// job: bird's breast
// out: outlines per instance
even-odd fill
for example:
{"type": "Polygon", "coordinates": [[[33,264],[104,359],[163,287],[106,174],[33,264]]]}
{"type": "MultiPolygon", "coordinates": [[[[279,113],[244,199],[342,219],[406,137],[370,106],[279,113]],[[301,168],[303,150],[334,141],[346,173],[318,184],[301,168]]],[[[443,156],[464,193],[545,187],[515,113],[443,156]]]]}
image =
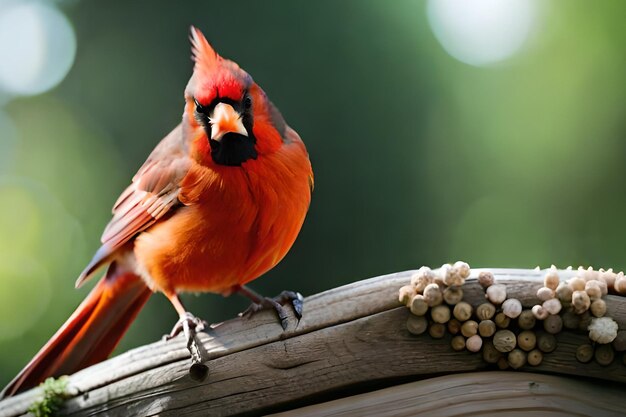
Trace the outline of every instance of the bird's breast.
{"type": "Polygon", "coordinates": [[[194,199],[189,205],[181,207],[169,218],[155,225],[137,237],[135,244],[135,256],[146,272],[147,279],[154,289],[166,292],[194,291],[228,293],[234,285],[243,284],[258,277],[277,264],[285,255],[295,240],[300,230],[310,202],[310,190],[309,186],[310,166],[305,152],[299,160],[277,161],[271,163],[260,158],[241,167],[227,167],[217,172],[197,172],[198,178],[192,178],[193,185],[185,192],[194,199]]]}

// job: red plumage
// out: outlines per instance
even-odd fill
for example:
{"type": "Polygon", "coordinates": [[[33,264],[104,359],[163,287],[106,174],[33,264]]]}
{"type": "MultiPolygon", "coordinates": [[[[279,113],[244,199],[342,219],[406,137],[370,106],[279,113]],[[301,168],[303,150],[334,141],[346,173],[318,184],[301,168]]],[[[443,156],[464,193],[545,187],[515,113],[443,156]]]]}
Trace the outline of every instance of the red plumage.
{"type": "Polygon", "coordinates": [[[185,91],[186,104],[182,123],[160,142],[115,204],[112,219],[102,235],[102,246],[76,282],[78,287],[101,266],[110,264],[108,272],[71,317],[16,378],[5,388],[4,395],[12,395],[37,384],[47,377],[72,373],[108,357],[153,290],[163,292],[173,303],[182,318],[187,314],[176,294],[186,291],[214,292],[227,295],[271,269],[285,256],[298,235],[310,203],[313,175],[306,148],[297,133],[289,127],[261,88],[235,63],[219,56],[196,28],[191,29],[192,50],[195,62],[194,73],[185,91]]]}

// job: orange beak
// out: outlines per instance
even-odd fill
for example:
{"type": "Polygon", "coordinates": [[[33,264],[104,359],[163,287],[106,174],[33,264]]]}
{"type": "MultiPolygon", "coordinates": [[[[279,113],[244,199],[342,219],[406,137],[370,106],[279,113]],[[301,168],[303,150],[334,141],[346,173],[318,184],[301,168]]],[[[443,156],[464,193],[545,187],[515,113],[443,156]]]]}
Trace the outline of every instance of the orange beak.
{"type": "Polygon", "coordinates": [[[220,102],[215,107],[209,118],[209,121],[211,125],[211,140],[220,141],[225,134],[231,132],[239,134],[244,136],[248,136],[248,133],[243,124],[241,116],[231,105],[220,102]]]}

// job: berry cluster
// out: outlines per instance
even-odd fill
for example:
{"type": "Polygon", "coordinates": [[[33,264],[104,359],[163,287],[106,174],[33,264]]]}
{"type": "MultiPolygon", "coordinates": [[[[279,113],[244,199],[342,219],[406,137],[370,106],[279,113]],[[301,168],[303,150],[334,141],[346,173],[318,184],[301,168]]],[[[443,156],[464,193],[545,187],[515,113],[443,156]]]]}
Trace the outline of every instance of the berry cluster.
{"type": "Polygon", "coordinates": [[[486,302],[474,306],[463,300],[463,286],[471,271],[466,262],[457,262],[453,265],[447,264],[435,271],[423,266],[412,276],[410,285],[402,287],[399,292],[399,301],[409,307],[411,314],[407,322],[407,328],[410,333],[417,335],[427,332],[434,338],[443,338],[447,332],[452,335],[451,346],[456,351],[468,350],[472,352],[482,352],[485,362],[497,364],[502,369],[509,367],[516,369],[527,364],[534,366],[541,364],[544,353],[552,352],[556,347],[555,335],[565,328],[575,330],[588,331],[591,342],[580,347],[576,357],[582,362],[589,362],[595,353],[597,363],[606,364],[613,362],[614,350],[626,351],[626,330],[619,331],[617,323],[613,319],[606,317],[606,304],[602,297],[611,292],[620,292],[624,275],[602,270],[580,269],[576,277],[561,282],[555,266],[548,270],[544,278],[544,286],[537,290],[538,304],[526,309],[517,298],[508,298],[506,285],[495,283],[493,273],[484,270],[478,274],[478,281],[485,291],[486,302]]]}

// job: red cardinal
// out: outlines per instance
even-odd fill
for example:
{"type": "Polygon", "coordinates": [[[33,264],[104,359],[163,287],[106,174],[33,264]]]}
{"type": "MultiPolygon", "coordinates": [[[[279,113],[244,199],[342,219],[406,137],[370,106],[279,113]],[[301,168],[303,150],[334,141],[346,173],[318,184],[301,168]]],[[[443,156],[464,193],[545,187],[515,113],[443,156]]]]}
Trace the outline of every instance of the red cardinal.
{"type": "Polygon", "coordinates": [[[278,110],[251,77],[234,62],[223,58],[214,51],[200,31],[192,27],[191,32],[194,71],[185,91],[185,105],[182,123],[160,142],[114,205],[112,219],[102,235],[102,245],[76,282],[79,287],[100,267],[109,265],[106,274],[64,325],[5,389],[2,395],[9,396],[37,385],[47,377],[73,373],[108,357],[151,294],[158,290],[167,296],[180,316],[174,334],[187,325],[200,330],[201,322],[186,311],[177,295],[182,292],[242,293],[253,300],[252,312],[264,307],[275,308],[285,328],[287,316],[281,304],[291,300],[298,316],[301,312],[301,297],[297,293],[285,292],[275,299],[262,297],[243,286],[272,268],[285,256],[299,233],[309,206],[313,184],[313,174],[306,149],[298,134],[288,126],[278,110]]]}

